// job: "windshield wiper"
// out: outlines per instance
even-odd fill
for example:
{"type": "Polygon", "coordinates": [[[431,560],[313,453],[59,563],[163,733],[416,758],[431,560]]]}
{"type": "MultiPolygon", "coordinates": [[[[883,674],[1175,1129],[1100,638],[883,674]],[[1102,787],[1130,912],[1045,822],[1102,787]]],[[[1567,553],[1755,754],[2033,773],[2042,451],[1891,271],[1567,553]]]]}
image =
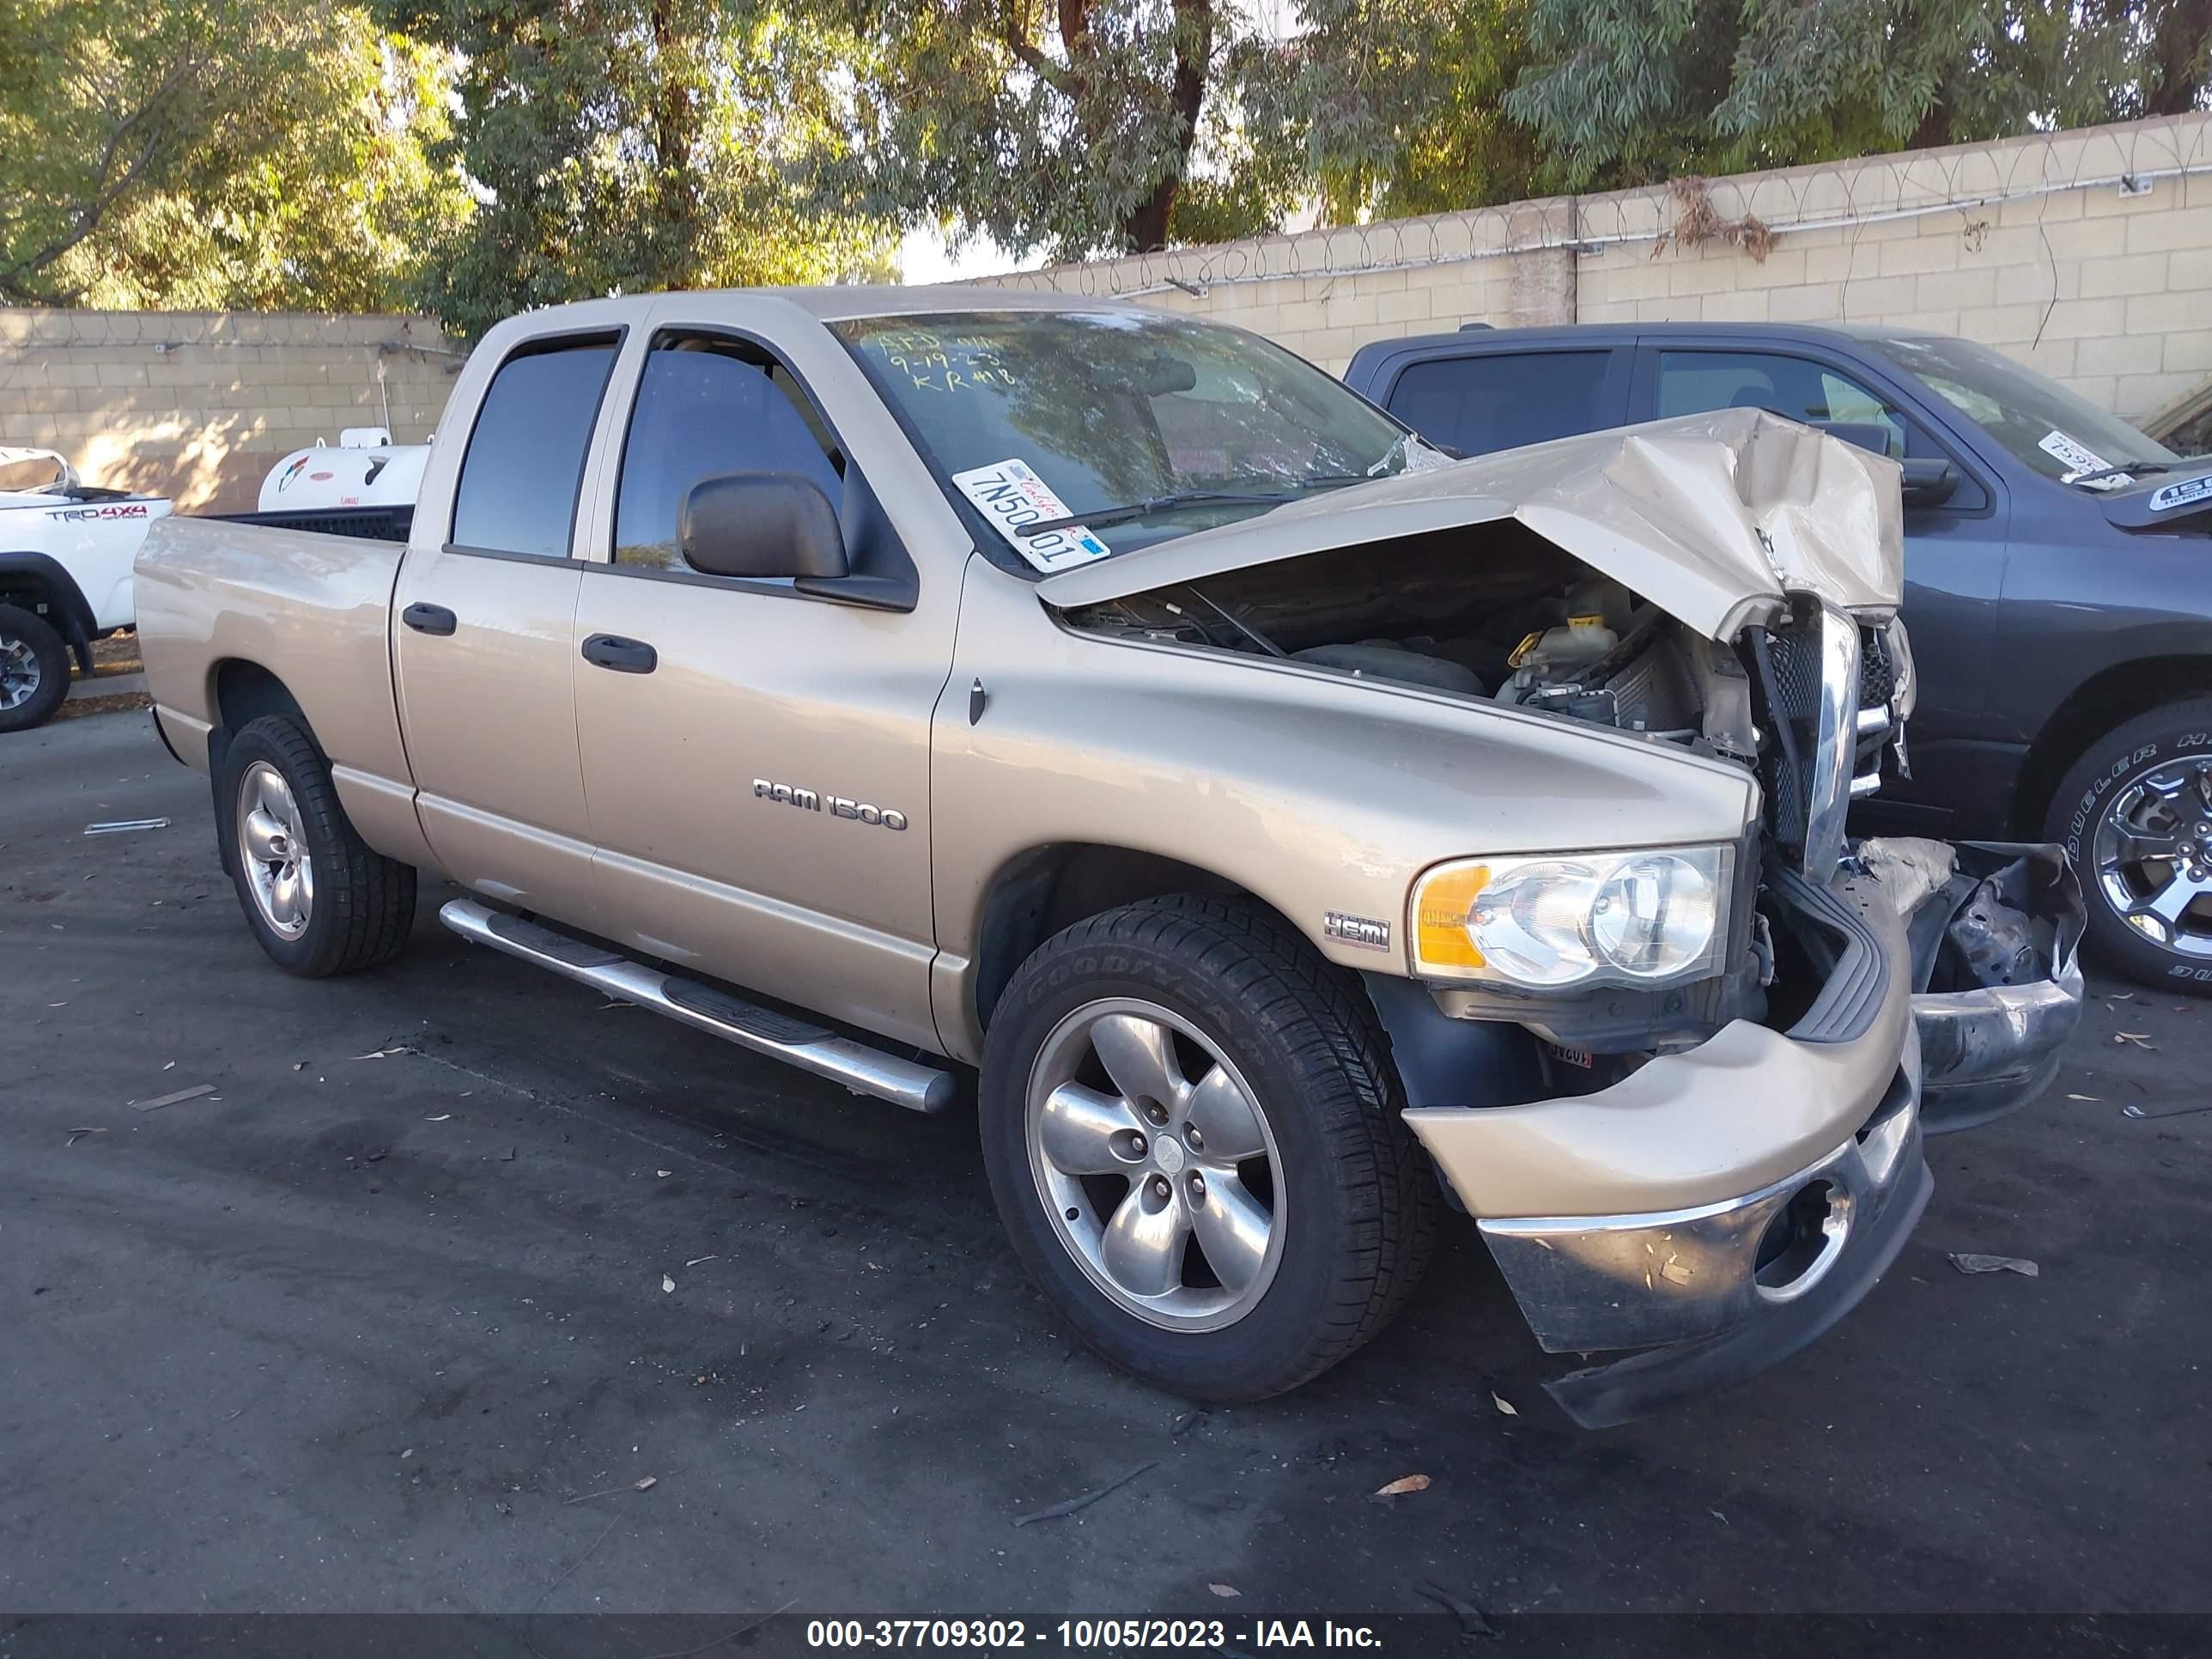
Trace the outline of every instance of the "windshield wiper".
{"type": "Polygon", "coordinates": [[[1097,509],[1018,526],[1017,532],[1026,538],[1079,526],[1103,526],[1133,521],[1187,507],[1259,505],[1272,507],[1282,505],[1294,498],[1282,494],[1263,494],[1210,490],[1192,490],[1160,495],[1136,502],[1097,509]]]}
{"type": "Polygon", "coordinates": [[[2069,477],[2064,482],[2077,485],[2090,483],[2128,474],[2154,474],[2173,471],[2188,464],[2185,460],[2178,459],[2172,461],[2151,460],[2120,463],[2069,477]]]}

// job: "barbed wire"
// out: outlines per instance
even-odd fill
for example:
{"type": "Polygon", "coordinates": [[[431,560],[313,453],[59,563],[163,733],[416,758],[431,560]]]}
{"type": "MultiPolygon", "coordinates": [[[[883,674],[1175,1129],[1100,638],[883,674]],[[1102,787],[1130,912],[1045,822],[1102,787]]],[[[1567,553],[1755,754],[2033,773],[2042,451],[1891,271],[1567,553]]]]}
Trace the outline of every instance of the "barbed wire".
{"type": "MultiPolygon", "coordinates": [[[[2146,191],[2159,179],[2212,172],[2212,113],[2200,112],[1927,150],[1901,152],[1696,181],[1711,215],[1728,226],[1755,225],[1775,236],[1975,209],[2095,187],[2146,191]]],[[[1219,286],[1297,278],[1335,278],[1453,264],[1547,249],[1589,251],[1620,244],[1661,244],[1678,235],[1685,210],[1684,192],[1673,184],[1633,190],[1538,199],[1416,217],[1252,237],[1234,241],[970,279],[975,285],[1133,298],[1176,289],[1198,295],[1219,286]]]]}
{"type": "Polygon", "coordinates": [[[352,348],[392,355],[461,360],[467,353],[455,347],[435,320],[426,317],[379,313],[331,313],[291,312],[118,312],[51,307],[0,307],[0,356],[34,349],[112,348],[152,351],[159,355],[189,349],[310,349],[325,351],[352,348]]]}

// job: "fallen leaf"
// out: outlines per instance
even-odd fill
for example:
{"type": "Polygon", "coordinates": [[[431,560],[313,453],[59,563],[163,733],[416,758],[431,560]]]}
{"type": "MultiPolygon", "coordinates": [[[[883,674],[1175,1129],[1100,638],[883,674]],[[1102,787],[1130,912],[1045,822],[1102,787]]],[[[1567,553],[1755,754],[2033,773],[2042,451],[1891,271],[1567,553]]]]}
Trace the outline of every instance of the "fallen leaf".
{"type": "Polygon", "coordinates": [[[2117,1002],[2131,1000],[2135,999],[2136,994],[2130,992],[2112,994],[2107,998],[2107,1001],[2117,1002]]]}
{"type": "Polygon", "coordinates": [[[673,1172],[665,1170],[656,1170],[656,1176],[659,1178],[668,1178],[673,1172]]]}
{"type": "Polygon", "coordinates": [[[405,1046],[395,1046],[351,1057],[356,1060],[372,1060],[409,1052],[405,1046]]]}
{"type": "Polygon", "coordinates": [[[2120,1032],[2115,1034],[2114,1043],[2129,1043],[2152,1052],[2156,1052],[2155,1047],[2148,1040],[2149,1034],[2120,1032]]]}
{"type": "Polygon", "coordinates": [[[1217,1596],[1227,1598],[1239,1597],[1241,1594],[1237,1589],[1226,1584],[1218,1583],[1209,1583],[1208,1589],[1217,1596]]]}
{"type": "Polygon", "coordinates": [[[68,1139],[65,1145],[73,1146],[78,1139],[88,1136],[105,1133],[108,1131],[102,1127],[80,1127],[68,1130],[68,1139]]]}
{"type": "Polygon", "coordinates": [[[2039,1277],[2039,1267],[2034,1261],[2026,1259],[1983,1254],[1954,1252],[1948,1255],[1949,1261],[1961,1273],[1978,1274],[2001,1272],[2010,1272],[2031,1278],[2039,1277]]]}
{"type": "Polygon", "coordinates": [[[2081,1102],[2100,1103],[2100,1097],[2088,1096],[2085,1094],[2075,1093],[2069,1093],[2065,1097],[2069,1100],[2081,1102]]]}
{"type": "Polygon", "coordinates": [[[661,1283],[661,1288],[665,1293],[672,1293],[676,1288],[676,1283],[672,1276],[664,1274],[661,1283]]]}
{"type": "Polygon", "coordinates": [[[447,1114],[428,1116],[425,1121],[434,1122],[441,1122],[450,1121],[452,1115],[447,1114]]]}
{"type": "Polygon", "coordinates": [[[1395,1497],[1426,1491],[1431,1484],[1431,1478],[1425,1474],[1417,1474],[1406,1476],[1392,1481],[1379,1488],[1374,1495],[1377,1497],[1395,1497]]]}
{"type": "Polygon", "coordinates": [[[687,1268],[720,1259],[718,1255],[707,1255],[688,1261],[684,1264],[687,1268]]]}
{"type": "Polygon", "coordinates": [[[1500,1413],[1509,1416],[1516,1416],[1519,1414],[1516,1407],[1492,1390],[1492,1396],[1494,1406],[1500,1413]]]}
{"type": "Polygon", "coordinates": [[[167,1071],[173,1068],[176,1063],[173,1060],[170,1062],[167,1062],[161,1069],[167,1071]]]}
{"type": "Polygon", "coordinates": [[[657,1476],[648,1475],[639,1480],[634,1483],[634,1489],[640,1492],[649,1490],[657,1485],[657,1476]]]}

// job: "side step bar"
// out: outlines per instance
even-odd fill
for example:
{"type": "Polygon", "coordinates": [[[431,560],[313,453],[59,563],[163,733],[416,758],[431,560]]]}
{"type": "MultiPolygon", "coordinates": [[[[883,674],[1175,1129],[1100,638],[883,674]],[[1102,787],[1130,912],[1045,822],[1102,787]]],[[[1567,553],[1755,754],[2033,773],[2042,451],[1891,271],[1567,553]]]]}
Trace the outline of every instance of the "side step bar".
{"type": "Polygon", "coordinates": [[[882,1052],[787,1014],[758,1006],[714,987],[636,963],[605,948],[465,898],[446,902],[439,915],[443,925],[465,939],[483,944],[620,999],[843,1085],[850,1090],[925,1113],[942,1112],[951,1103],[957,1089],[950,1073],[882,1052]]]}

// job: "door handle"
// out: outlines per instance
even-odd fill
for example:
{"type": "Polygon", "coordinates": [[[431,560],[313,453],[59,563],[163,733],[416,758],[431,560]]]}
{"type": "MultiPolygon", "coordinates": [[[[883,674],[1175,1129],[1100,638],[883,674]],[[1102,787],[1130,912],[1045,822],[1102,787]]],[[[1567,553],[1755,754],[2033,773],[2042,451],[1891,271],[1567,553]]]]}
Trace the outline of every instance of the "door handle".
{"type": "Polygon", "coordinates": [[[416,631],[428,635],[447,636],[453,635],[457,628],[457,617],[453,611],[442,606],[416,602],[407,605],[402,614],[402,619],[407,626],[416,631]]]}
{"type": "Polygon", "coordinates": [[[624,637],[602,634],[588,636],[580,647],[582,657],[590,663],[620,672],[640,674],[653,672],[657,666],[657,651],[649,644],[624,637]]]}

